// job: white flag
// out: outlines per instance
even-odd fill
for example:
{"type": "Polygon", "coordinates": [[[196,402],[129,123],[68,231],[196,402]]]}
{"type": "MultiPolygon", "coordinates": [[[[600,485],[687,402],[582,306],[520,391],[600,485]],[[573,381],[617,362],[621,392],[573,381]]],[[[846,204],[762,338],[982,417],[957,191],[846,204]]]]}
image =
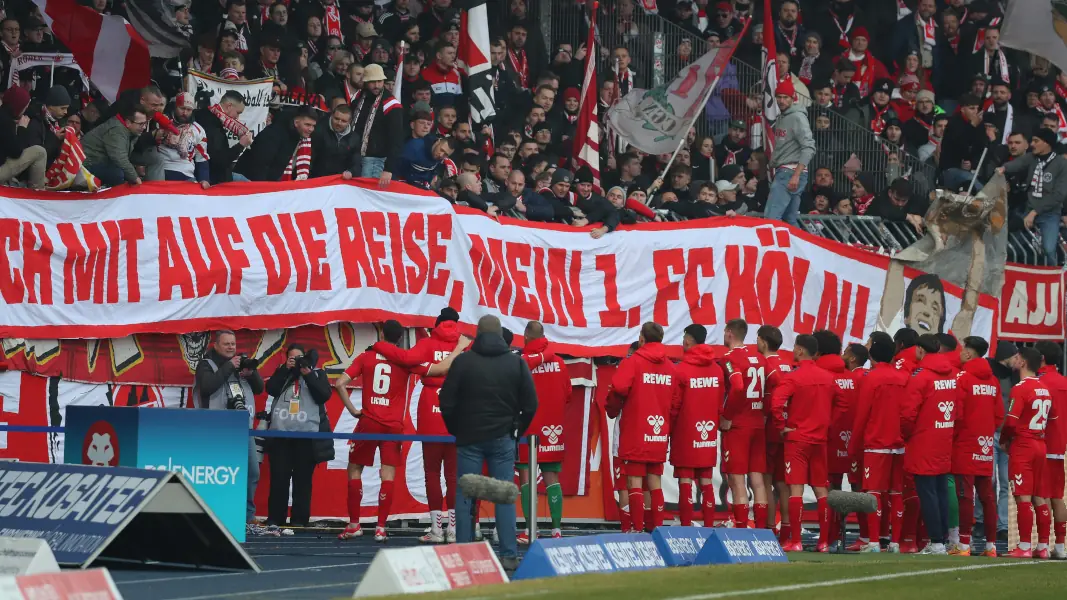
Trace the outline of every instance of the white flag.
{"type": "Polygon", "coordinates": [[[1000,41],[1003,46],[1025,51],[1045,58],[1062,70],[1067,70],[1067,0],[1014,0],[1008,4],[1001,30],[1001,37],[1000,41]]]}
{"type": "MultiPolygon", "coordinates": [[[[219,102],[224,94],[229,91],[237,91],[245,98],[245,108],[239,119],[252,132],[253,138],[268,125],[268,118],[273,92],[273,78],[233,81],[190,70],[187,79],[186,89],[193,94],[197,108],[205,109],[219,102]]],[[[228,131],[227,136],[231,147],[239,143],[238,136],[228,131]]]]}
{"type": "Polygon", "coordinates": [[[703,108],[708,94],[726,67],[736,46],[735,41],[731,41],[713,49],[696,62],[687,66],[668,84],[648,90],[633,89],[609,110],[607,117],[609,126],[627,143],[647,153],[658,154],[673,152],[687,135],[690,124],[703,108]]]}

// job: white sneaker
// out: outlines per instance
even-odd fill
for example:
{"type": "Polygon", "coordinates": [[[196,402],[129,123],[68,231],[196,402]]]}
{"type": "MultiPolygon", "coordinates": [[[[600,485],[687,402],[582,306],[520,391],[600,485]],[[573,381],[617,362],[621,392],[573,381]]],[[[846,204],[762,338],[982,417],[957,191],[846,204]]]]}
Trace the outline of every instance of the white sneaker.
{"type": "Polygon", "coordinates": [[[939,543],[930,543],[919,552],[919,554],[924,555],[947,555],[947,550],[945,544],[939,543]]]}
{"type": "Polygon", "coordinates": [[[860,550],[861,553],[881,553],[881,548],[879,542],[875,541],[876,542],[870,542],[863,546],[860,550]]]}
{"type": "Polygon", "coordinates": [[[495,528],[494,527],[492,534],[492,540],[493,542],[498,544],[499,542],[499,530],[495,528]]]}
{"type": "Polygon", "coordinates": [[[451,543],[456,543],[456,529],[450,526],[445,533],[445,539],[446,543],[453,544],[451,543]]]}
{"type": "Polygon", "coordinates": [[[557,539],[563,538],[562,537],[561,529],[557,528],[553,528],[551,531],[551,537],[557,539]]]}
{"type": "Polygon", "coordinates": [[[374,540],[377,542],[386,542],[388,535],[385,527],[376,527],[374,535],[374,540]]]}
{"type": "Polygon", "coordinates": [[[476,523],[474,531],[474,541],[478,542],[483,541],[483,535],[481,530],[480,523],[476,523]]]}
{"type": "Polygon", "coordinates": [[[900,547],[899,543],[893,542],[888,544],[886,552],[891,553],[900,553],[900,547]]]}
{"type": "Polygon", "coordinates": [[[431,526],[430,532],[420,537],[419,542],[428,543],[440,544],[445,542],[445,537],[442,530],[431,526]]]}
{"type": "Polygon", "coordinates": [[[1053,549],[1050,557],[1054,560],[1067,560],[1067,550],[1063,549],[1053,549]]]}

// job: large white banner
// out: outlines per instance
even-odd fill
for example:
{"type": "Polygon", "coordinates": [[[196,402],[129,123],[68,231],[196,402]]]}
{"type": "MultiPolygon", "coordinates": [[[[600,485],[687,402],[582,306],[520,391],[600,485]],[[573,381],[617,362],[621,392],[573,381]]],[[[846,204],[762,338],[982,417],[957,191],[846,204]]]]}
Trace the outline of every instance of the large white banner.
{"type": "MultiPolygon", "coordinates": [[[[267,126],[271,100],[273,95],[273,78],[242,81],[226,80],[192,70],[188,73],[186,89],[194,95],[197,108],[206,108],[219,102],[224,94],[229,91],[236,91],[245,98],[245,109],[239,120],[248,127],[254,137],[267,126]]],[[[237,144],[239,137],[228,131],[227,135],[231,147],[237,144]]]]}
{"type": "Polygon", "coordinates": [[[575,355],[624,354],[645,320],[664,325],[669,343],[680,343],[683,328],[694,321],[708,326],[717,342],[728,319],[780,326],[789,348],[795,335],[829,327],[847,342],[864,340],[879,321],[937,333],[963,323],[956,335],[991,335],[996,301],[983,295],[973,312],[960,319],[960,289],[914,270],[888,270],[889,258],[807,234],[778,222],[741,217],[639,225],[594,240],[587,229],[492,218],[399,183],[384,192],[373,182],[347,182],[331,178],[284,184],[233,184],[204,191],[194,184],[152,183],[85,196],[3,189],[0,204],[0,288],[6,307],[0,314],[0,338],[116,338],[135,333],[181,333],[218,328],[274,329],[340,321],[366,322],[394,318],[409,326],[431,326],[443,306],[455,307],[468,327],[485,314],[500,315],[505,326],[520,333],[530,319],[543,321],[548,337],[575,355]],[[896,316],[880,302],[887,289],[902,301],[896,316]]]}
{"type": "Polygon", "coordinates": [[[23,53],[13,60],[8,74],[7,87],[11,87],[15,77],[19,72],[37,67],[68,68],[78,71],[80,77],[85,90],[89,90],[89,82],[81,68],[74,59],[72,54],[66,53],[23,53]]]}

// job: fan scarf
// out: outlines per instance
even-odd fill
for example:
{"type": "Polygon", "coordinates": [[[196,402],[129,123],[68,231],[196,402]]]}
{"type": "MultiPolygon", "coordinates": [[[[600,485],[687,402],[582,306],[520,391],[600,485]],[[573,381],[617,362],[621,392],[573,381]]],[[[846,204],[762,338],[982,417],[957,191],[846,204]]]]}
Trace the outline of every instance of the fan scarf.
{"type": "Polygon", "coordinates": [[[310,138],[301,138],[295,149],[291,159],[281,177],[281,181],[304,180],[308,179],[310,172],[310,168],[312,153],[312,147],[310,138]]]}
{"type": "Polygon", "coordinates": [[[227,116],[219,104],[214,104],[208,110],[219,119],[224,129],[238,138],[249,132],[248,126],[236,119],[233,119],[227,116]]]}
{"type": "Polygon", "coordinates": [[[1050,152],[1046,157],[1042,158],[1035,156],[1036,164],[1030,186],[1030,194],[1035,198],[1041,198],[1043,195],[1044,170],[1056,156],[1056,152],[1050,152]]]}

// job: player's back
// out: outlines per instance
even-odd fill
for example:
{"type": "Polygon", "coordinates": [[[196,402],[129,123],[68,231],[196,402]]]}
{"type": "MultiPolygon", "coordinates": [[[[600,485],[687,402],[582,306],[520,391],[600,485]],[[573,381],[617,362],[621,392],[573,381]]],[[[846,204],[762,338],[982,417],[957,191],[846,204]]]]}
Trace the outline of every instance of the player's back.
{"type": "Polygon", "coordinates": [[[731,421],[731,428],[746,429],[763,428],[765,425],[764,390],[766,379],[766,363],[763,356],[751,348],[742,345],[731,350],[724,356],[723,369],[728,381],[728,388],[722,418],[731,421]]]}
{"type": "Polygon", "coordinates": [[[892,363],[877,363],[859,381],[857,409],[852,430],[854,447],[859,450],[896,450],[904,447],[904,441],[901,433],[900,420],[901,403],[909,380],[909,374],[892,363]]]}
{"type": "Polygon", "coordinates": [[[1048,388],[1036,377],[1028,377],[1021,380],[1013,389],[1011,395],[1012,406],[1008,416],[1008,424],[1013,430],[1015,437],[1044,441],[1052,405],[1052,395],[1048,388]]]}
{"type": "Polygon", "coordinates": [[[800,362],[795,370],[776,388],[774,399],[775,405],[784,398],[785,404],[785,412],[789,414],[785,419],[786,427],[795,430],[786,434],[786,441],[799,441],[819,444],[827,441],[831,420],[832,405],[835,398],[840,392],[831,373],[820,367],[811,359],[800,362]]]}
{"type": "Polygon", "coordinates": [[[619,456],[624,460],[655,463],[665,461],[672,413],[676,401],[680,401],[681,387],[675,366],[667,359],[665,347],[659,343],[647,343],[621,363],[612,380],[613,396],[610,401],[609,412],[617,411],[620,406],[626,408],[619,419],[621,430],[619,456]]]}
{"type": "Polygon", "coordinates": [[[1049,414],[1049,421],[1046,426],[1045,439],[1048,455],[1063,455],[1067,449],[1067,378],[1056,371],[1055,367],[1043,367],[1039,374],[1040,380],[1049,390],[1052,395],[1052,402],[1049,414]]]}
{"type": "Polygon", "coordinates": [[[356,359],[360,364],[360,372],[362,392],[362,404],[363,418],[368,418],[390,428],[402,429],[407,399],[409,372],[405,369],[388,360],[383,355],[372,350],[367,350],[356,359]]]}

